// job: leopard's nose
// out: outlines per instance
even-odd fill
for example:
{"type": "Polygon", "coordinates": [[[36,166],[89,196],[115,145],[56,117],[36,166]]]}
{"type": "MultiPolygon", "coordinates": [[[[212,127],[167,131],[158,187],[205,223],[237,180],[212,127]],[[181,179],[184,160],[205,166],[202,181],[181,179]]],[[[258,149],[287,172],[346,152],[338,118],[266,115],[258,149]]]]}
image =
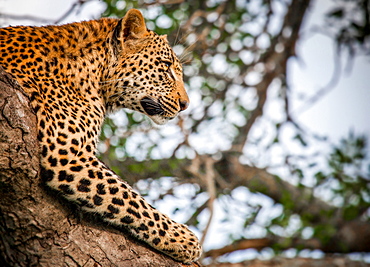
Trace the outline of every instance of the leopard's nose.
{"type": "Polygon", "coordinates": [[[180,98],[179,102],[180,106],[180,111],[183,111],[187,109],[189,105],[189,101],[185,100],[181,100],[180,98]]]}

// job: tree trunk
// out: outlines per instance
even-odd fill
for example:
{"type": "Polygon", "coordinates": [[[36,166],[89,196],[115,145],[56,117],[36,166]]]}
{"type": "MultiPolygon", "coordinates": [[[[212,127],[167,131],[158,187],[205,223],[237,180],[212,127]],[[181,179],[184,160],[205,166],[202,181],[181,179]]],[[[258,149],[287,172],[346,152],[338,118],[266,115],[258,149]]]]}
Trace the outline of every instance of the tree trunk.
{"type": "MultiPolygon", "coordinates": [[[[18,84],[0,66],[0,266],[162,266],[185,266],[139,242],[122,232],[98,223],[91,223],[92,215],[79,215],[78,208],[54,196],[43,187],[39,178],[39,152],[36,128],[36,117],[31,110],[28,98],[18,84]],[[80,220],[80,217],[88,217],[89,220],[80,220]]],[[[189,266],[200,266],[195,263],[189,266]]]]}

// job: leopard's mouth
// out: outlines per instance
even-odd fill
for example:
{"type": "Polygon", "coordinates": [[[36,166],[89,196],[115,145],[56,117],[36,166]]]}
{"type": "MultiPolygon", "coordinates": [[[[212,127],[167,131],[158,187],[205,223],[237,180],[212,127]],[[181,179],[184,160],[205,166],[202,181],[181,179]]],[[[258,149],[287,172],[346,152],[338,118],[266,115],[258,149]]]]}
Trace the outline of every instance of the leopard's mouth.
{"type": "Polygon", "coordinates": [[[151,98],[147,97],[144,97],[140,102],[141,105],[145,111],[149,116],[158,115],[164,115],[165,112],[161,105],[157,102],[151,98]]]}
{"type": "Polygon", "coordinates": [[[161,104],[153,99],[148,97],[144,97],[140,102],[141,105],[146,113],[156,124],[160,124],[160,125],[164,124],[170,120],[174,119],[177,116],[165,116],[166,113],[164,109],[161,104]]]}

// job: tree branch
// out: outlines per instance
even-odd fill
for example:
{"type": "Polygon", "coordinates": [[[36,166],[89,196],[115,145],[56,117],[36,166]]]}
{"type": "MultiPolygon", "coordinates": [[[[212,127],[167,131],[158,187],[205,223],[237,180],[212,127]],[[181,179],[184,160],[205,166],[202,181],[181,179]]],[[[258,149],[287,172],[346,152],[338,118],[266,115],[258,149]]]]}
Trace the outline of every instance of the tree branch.
{"type": "Polygon", "coordinates": [[[205,266],[208,267],[303,267],[307,266],[324,267],[330,266],[331,267],[369,267],[369,264],[357,261],[354,261],[344,257],[338,256],[332,256],[320,259],[304,258],[293,258],[275,257],[269,260],[262,260],[256,259],[242,262],[234,263],[217,263],[205,266]]]}
{"type": "Polygon", "coordinates": [[[272,236],[264,238],[254,239],[243,239],[237,240],[232,243],[221,248],[208,251],[204,253],[204,257],[211,257],[215,258],[234,251],[252,248],[259,250],[267,247],[276,246],[282,249],[297,248],[302,248],[314,250],[320,250],[326,253],[340,253],[363,252],[370,252],[370,225],[368,222],[364,222],[360,220],[355,220],[353,221],[343,222],[331,239],[326,241],[315,238],[308,239],[296,238],[285,238],[277,236],[272,236]]]}

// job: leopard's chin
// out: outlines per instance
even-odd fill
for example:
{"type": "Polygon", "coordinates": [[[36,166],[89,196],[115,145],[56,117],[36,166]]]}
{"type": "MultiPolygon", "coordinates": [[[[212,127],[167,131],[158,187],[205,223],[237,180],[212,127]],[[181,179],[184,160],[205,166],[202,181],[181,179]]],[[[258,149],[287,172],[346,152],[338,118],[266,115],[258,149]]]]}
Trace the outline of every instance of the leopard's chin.
{"type": "Polygon", "coordinates": [[[153,116],[149,116],[154,123],[158,125],[163,125],[167,123],[169,121],[175,118],[176,117],[166,117],[159,115],[151,115],[153,116]]]}

